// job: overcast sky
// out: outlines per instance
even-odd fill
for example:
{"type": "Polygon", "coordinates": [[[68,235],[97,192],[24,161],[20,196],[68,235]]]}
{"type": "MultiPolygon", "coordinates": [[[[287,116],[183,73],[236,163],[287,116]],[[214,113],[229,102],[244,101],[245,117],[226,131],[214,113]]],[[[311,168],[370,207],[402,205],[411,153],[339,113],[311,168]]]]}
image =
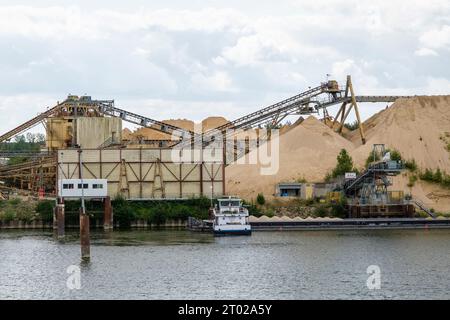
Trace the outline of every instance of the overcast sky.
{"type": "MultiPolygon", "coordinates": [[[[87,94],[97,99],[115,99],[117,106],[157,119],[182,118],[198,120],[211,115],[220,115],[232,119],[298,93],[325,80],[327,74],[341,82],[351,73],[357,94],[450,94],[450,0],[425,1],[401,0],[377,1],[338,0],[288,1],[241,0],[187,1],[95,1],[0,1],[0,133],[14,127],[71,94],[87,94]]],[[[374,112],[377,108],[369,104],[362,106],[364,118],[374,112]]]]}

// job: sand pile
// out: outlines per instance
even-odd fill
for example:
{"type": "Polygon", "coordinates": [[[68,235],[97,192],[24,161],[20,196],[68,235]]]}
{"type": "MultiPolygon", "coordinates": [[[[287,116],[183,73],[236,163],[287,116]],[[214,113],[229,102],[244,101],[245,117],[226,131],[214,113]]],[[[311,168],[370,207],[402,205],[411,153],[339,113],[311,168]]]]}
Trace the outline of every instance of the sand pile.
{"type": "Polygon", "coordinates": [[[205,118],[201,123],[203,132],[216,128],[225,124],[228,123],[228,120],[223,117],[207,117],[209,118],[205,118]]]}
{"type": "MultiPolygon", "coordinates": [[[[173,119],[163,120],[162,122],[187,130],[192,131],[197,130],[195,131],[201,130],[206,131],[215,128],[224,124],[228,122],[228,120],[222,117],[208,117],[203,120],[200,124],[195,124],[194,121],[189,120],[185,119],[173,119]]],[[[149,140],[171,140],[171,134],[166,134],[157,130],[150,128],[139,128],[133,132],[127,128],[125,128],[122,133],[125,140],[130,140],[139,138],[143,138],[149,140]]]]}
{"type": "MultiPolygon", "coordinates": [[[[280,136],[279,151],[279,167],[277,173],[270,175],[261,175],[262,163],[252,164],[232,164],[226,168],[227,186],[227,193],[237,195],[247,199],[255,198],[258,193],[262,192],[266,197],[274,194],[276,184],[280,182],[293,182],[301,179],[305,179],[312,182],[317,181],[322,181],[326,173],[330,171],[335,165],[337,154],[344,148],[351,152],[354,148],[352,143],[333,131],[328,127],[317,119],[311,116],[295,127],[284,134],[280,136]]],[[[258,158],[257,154],[259,150],[253,150],[248,156],[258,158]]]]}
{"type": "Polygon", "coordinates": [[[356,164],[363,166],[372,148],[373,144],[378,143],[384,143],[387,147],[399,150],[404,159],[414,159],[420,168],[440,168],[448,172],[450,171],[450,155],[446,148],[446,143],[441,138],[450,135],[450,96],[438,96],[434,97],[418,97],[410,99],[400,99],[389,108],[382,111],[369,118],[364,124],[367,141],[365,145],[361,145],[359,133],[356,129],[348,136],[354,144],[360,146],[351,154],[356,164]]]}

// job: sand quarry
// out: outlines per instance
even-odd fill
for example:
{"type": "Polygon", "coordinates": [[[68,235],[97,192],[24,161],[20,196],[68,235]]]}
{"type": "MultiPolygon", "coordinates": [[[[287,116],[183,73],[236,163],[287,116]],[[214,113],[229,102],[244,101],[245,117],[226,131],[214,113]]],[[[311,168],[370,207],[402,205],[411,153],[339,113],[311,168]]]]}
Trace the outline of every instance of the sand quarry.
{"type": "MultiPolygon", "coordinates": [[[[366,160],[374,144],[385,144],[387,148],[398,150],[404,159],[410,160],[414,159],[420,169],[439,169],[450,174],[450,153],[446,148],[446,143],[450,143],[450,96],[420,96],[410,99],[399,99],[389,107],[375,114],[364,122],[364,127],[367,141],[364,146],[361,142],[358,130],[351,131],[345,130],[341,136],[323,122],[312,116],[281,131],[279,147],[279,169],[274,175],[261,175],[261,164],[231,164],[226,169],[227,193],[241,197],[248,200],[255,199],[258,193],[263,193],[268,200],[273,196],[276,184],[280,182],[291,182],[305,180],[309,182],[322,182],[328,172],[332,170],[336,164],[336,158],[341,149],[346,149],[352,157],[356,167],[363,168],[366,160]]],[[[394,178],[391,190],[402,190],[406,193],[410,193],[436,211],[450,212],[450,190],[420,180],[411,188],[407,187],[409,171],[394,178]]],[[[206,118],[201,124],[204,131],[226,123],[226,118],[218,117],[206,118]]],[[[133,133],[123,132],[129,135],[138,134],[156,139],[165,135],[151,129],[143,128],[133,133]]],[[[190,130],[194,129],[194,122],[187,120],[168,120],[167,122],[190,130]]],[[[258,152],[257,148],[246,156],[255,157],[258,152]]]]}

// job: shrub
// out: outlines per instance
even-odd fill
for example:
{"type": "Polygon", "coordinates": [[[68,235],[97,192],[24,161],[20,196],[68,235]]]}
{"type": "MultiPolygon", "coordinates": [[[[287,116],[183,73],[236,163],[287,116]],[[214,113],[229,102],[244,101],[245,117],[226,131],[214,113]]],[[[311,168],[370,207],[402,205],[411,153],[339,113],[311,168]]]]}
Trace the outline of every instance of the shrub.
{"type": "Polygon", "coordinates": [[[421,180],[430,181],[430,182],[433,181],[433,177],[434,177],[433,171],[427,168],[424,172],[420,174],[420,178],[421,180]]]}
{"type": "Polygon", "coordinates": [[[417,180],[418,179],[416,175],[413,175],[409,176],[409,181],[407,185],[407,186],[411,188],[412,187],[416,184],[415,183],[417,180]]]}
{"type": "Polygon", "coordinates": [[[390,151],[390,156],[391,160],[396,161],[401,161],[402,159],[401,155],[399,151],[394,149],[395,150],[390,151]]]}
{"type": "Polygon", "coordinates": [[[440,171],[439,167],[433,175],[433,181],[437,183],[441,183],[443,179],[443,176],[441,170],[440,171]]]}
{"type": "Polygon", "coordinates": [[[35,210],[39,215],[41,219],[45,222],[49,222],[53,221],[53,215],[54,201],[45,200],[37,203],[35,210]]]}
{"type": "Polygon", "coordinates": [[[28,222],[32,221],[35,218],[34,209],[30,204],[30,203],[25,202],[21,202],[16,206],[12,209],[17,213],[15,215],[17,220],[28,222]]]}
{"type": "Polygon", "coordinates": [[[372,151],[367,158],[365,163],[365,167],[368,168],[371,163],[374,162],[379,161],[381,158],[381,154],[380,156],[379,152],[374,152],[372,151]]]}
{"type": "Polygon", "coordinates": [[[134,212],[130,206],[126,202],[124,203],[120,203],[120,202],[114,206],[114,220],[118,222],[121,228],[129,228],[131,224],[131,220],[132,222],[136,217],[134,212]]]}
{"type": "Polygon", "coordinates": [[[12,208],[8,208],[2,212],[0,212],[0,220],[6,222],[13,221],[16,217],[15,212],[12,208]]]}
{"type": "Polygon", "coordinates": [[[265,198],[263,194],[261,193],[260,192],[257,196],[256,200],[257,204],[262,205],[264,205],[266,201],[265,202],[265,198]]]}
{"type": "Polygon", "coordinates": [[[345,123],[344,126],[351,131],[353,131],[359,128],[359,124],[357,120],[353,121],[355,122],[349,123],[345,123]]]}
{"type": "Polygon", "coordinates": [[[414,159],[410,160],[406,160],[404,163],[405,168],[413,172],[415,172],[417,169],[417,165],[414,159]]]}
{"type": "Polygon", "coordinates": [[[267,209],[264,213],[264,215],[266,215],[268,217],[273,217],[275,213],[273,209],[271,208],[267,209]]]}
{"type": "Polygon", "coordinates": [[[328,210],[326,206],[324,205],[319,205],[314,208],[313,215],[317,217],[323,217],[327,216],[328,212],[328,210]]]}
{"type": "Polygon", "coordinates": [[[331,206],[331,215],[338,218],[343,218],[347,217],[347,211],[346,209],[347,201],[345,197],[341,195],[339,200],[337,203],[333,203],[331,206]]]}

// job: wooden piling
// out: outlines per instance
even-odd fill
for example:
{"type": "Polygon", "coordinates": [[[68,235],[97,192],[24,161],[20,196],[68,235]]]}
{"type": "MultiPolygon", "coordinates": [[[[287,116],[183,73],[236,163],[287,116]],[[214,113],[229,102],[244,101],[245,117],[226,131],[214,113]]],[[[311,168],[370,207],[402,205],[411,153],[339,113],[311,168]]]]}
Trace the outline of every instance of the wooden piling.
{"type": "Polygon", "coordinates": [[[84,260],[89,260],[90,258],[90,230],[89,217],[84,211],[83,213],[83,209],[80,209],[80,230],[81,252],[81,258],[84,260]]]}

